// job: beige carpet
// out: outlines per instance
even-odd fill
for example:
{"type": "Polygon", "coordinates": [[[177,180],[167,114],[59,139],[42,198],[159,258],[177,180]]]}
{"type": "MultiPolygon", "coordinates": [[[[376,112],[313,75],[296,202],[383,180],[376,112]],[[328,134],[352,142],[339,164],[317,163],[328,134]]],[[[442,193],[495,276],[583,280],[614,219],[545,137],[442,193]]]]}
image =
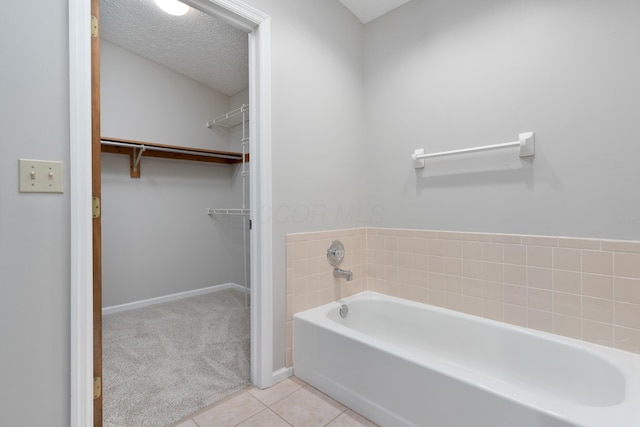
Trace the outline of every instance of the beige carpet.
{"type": "Polygon", "coordinates": [[[199,296],[103,316],[103,386],[105,427],[164,427],[217,401],[248,385],[250,374],[250,315],[242,292],[230,289],[199,296]]]}

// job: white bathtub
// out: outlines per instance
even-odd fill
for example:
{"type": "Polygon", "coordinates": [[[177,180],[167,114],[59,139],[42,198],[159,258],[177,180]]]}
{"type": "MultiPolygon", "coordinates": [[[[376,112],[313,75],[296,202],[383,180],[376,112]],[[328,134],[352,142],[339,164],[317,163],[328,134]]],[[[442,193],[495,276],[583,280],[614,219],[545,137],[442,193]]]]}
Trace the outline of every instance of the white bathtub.
{"type": "Polygon", "coordinates": [[[623,427],[640,426],[640,355],[570,339],[371,292],[365,292],[346,299],[294,315],[294,373],[298,377],[382,426],[469,427],[623,427]],[[349,307],[347,318],[340,318],[339,309],[343,302],[349,307]]]}

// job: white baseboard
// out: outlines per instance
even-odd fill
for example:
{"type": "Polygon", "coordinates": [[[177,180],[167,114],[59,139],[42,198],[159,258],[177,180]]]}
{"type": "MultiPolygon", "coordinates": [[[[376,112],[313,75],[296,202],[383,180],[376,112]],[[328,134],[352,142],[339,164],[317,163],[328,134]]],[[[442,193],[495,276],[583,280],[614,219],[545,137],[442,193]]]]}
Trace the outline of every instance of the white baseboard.
{"type": "Polygon", "coordinates": [[[273,372],[273,379],[272,384],[274,385],[292,376],[293,374],[293,367],[290,367],[286,368],[282,368],[278,370],[273,372]]]}
{"type": "Polygon", "coordinates": [[[245,289],[243,286],[233,283],[227,283],[199,289],[172,294],[124,304],[107,307],[102,308],[102,315],[106,315],[134,309],[165,302],[173,301],[209,293],[221,291],[227,289],[235,289],[245,293],[245,289]]]}

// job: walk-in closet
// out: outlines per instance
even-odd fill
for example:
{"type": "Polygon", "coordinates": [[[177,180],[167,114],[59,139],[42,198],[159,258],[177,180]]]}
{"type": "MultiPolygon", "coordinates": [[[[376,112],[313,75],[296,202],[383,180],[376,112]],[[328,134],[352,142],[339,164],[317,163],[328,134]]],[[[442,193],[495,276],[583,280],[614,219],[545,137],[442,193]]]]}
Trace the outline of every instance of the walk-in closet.
{"type": "Polygon", "coordinates": [[[249,168],[250,154],[247,34],[210,15],[190,8],[184,16],[167,15],[153,0],[120,1],[100,0],[101,183],[103,347],[103,415],[105,427],[166,427],[250,384],[250,271],[249,168]]]}

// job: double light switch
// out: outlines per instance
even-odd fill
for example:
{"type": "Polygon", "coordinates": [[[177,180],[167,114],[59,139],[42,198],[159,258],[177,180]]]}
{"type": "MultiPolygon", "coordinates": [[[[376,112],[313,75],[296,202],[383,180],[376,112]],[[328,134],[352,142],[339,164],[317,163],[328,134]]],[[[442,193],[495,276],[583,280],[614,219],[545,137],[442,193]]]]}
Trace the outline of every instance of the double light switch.
{"type": "Polygon", "coordinates": [[[53,193],[63,193],[63,163],[56,161],[43,161],[37,160],[19,159],[19,192],[26,192],[53,193]]]}

